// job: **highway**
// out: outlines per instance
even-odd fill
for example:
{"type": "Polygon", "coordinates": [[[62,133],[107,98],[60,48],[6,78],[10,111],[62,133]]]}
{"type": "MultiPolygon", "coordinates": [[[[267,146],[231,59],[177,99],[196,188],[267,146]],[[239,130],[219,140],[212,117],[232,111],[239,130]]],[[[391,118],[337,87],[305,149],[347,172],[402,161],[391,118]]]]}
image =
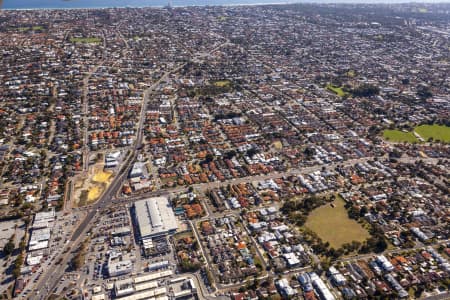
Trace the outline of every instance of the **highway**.
{"type": "MultiPolygon", "coordinates": [[[[154,83],[149,88],[144,91],[143,97],[143,101],[138,122],[136,139],[130,153],[122,165],[120,170],[109,186],[100,197],[98,201],[91,207],[85,218],[75,230],[70,241],[62,251],[58,259],[54,261],[60,261],[60,264],[52,263],[35,285],[33,291],[29,297],[33,299],[46,299],[50,294],[64,274],[67,266],[88,231],[94,226],[93,221],[98,213],[109,205],[113,205],[117,202],[111,201],[119,190],[131,169],[133,163],[136,159],[143,142],[143,127],[145,120],[146,109],[148,101],[155,91],[157,87],[171,75],[182,69],[186,64],[186,62],[167,71],[154,83]]],[[[87,146],[88,110],[87,85],[89,79],[101,65],[101,62],[92,69],[86,75],[83,82],[83,103],[84,121],[86,128],[84,134],[85,141],[84,144],[84,174],[86,174],[89,154],[87,146]]],[[[207,54],[212,53],[228,43],[224,42],[207,52],[201,52],[194,55],[193,60],[201,59],[207,56],[207,54]]],[[[106,49],[105,41],[104,39],[104,49],[106,49]]]]}
{"type": "Polygon", "coordinates": [[[112,182],[99,199],[91,208],[87,215],[74,232],[69,243],[65,248],[62,255],[62,261],[58,265],[52,263],[36,284],[33,291],[29,296],[33,299],[46,299],[47,297],[56,286],[64,274],[66,270],[67,265],[73,257],[76,250],[82,242],[87,232],[95,225],[93,221],[98,212],[101,211],[111,203],[111,200],[121,187],[132,167],[132,163],[136,160],[139,149],[141,148],[143,136],[142,130],[145,119],[146,106],[149,98],[157,86],[171,74],[178,71],[183,65],[168,71],[156,82],[144,92],[144,97],[137,130],[136,140],[130,154],[128,155],[119,172],[114,178],[112,182]]]}
{"type": "MultiPolygon", "coordinates": [[[[44,272],[35,286],[33,292],[28,296],[32,299],[45,299],[57,285],[64,274],[67,266],[79,246],[83,241],[86,235],[95,224],[95,219],[98,213],[111,205],[129,203],[144,198],[164,194],[174,193],[186,190],[186,187],[179,187],[161,190],[127,198],[114,199],[114,196],[118,193],[141,149],[143,142],[143,129],[146,117],[146,108],[150,97],[154,94],[157,87],[171,75],[176,73],[187,64],[183,63],[165,72],[160,78],[144,91],[142,105],[138,121],[136,139],[118,173],[96,203],[91,206],[86,216],[75,230],[69,242],[62,251],[59,256],[62,260],[56,259],[44,272]],[[60,261],[60,264],[56,265],[55,261],[60,261]]],[[[311,173],[323,169],[333,169],[339,165],[351,165],[374,159],[374,157],[367,157],[334,163],[327,165],[319,165],[302,168],[296,168],[283,172],[275,172],[263,175],[250,176],[228,180],[220,182],[200,184],[192,185],[195,189],[201,192],[205,192],[209,189],[231,184],[235,184],[279,178],[287,176],[311,173]]],[[[87,143],[88,139],[88,83],[91,76],[95,73],[102,63],[102,61],[87,73],[83,81],[82,107],[85,129],[83,134],[84,136],[83,154],[84,158],[83,171],[83,176],[87,174],[89,151],[87,143]]],[[[192,61],[201,61],[207,58],[209,54],[228,44],[228,41],[220,44],[210,51],[197,53],[193,55],[192,61]]],[[[402,161],[407,162],[413,162],[418,159],[403,158],[402,161]]],[[[106,41],[104,37],[104,49],[106,49],[106,41]]],[[[195,227],[192,223],[195,232],[195,227]]]]}
{"type": "MultiPolygon", "coordinates": [[[[139,130],[138,138],[132,153],[129,154],[120,171],[114,179],[109,187],[97,202],[93,205],[85,218],[74,232],[71,238],[71,242],[67,245],[62,258],[61,264],[58,265],[52,264],[48,269],[41,277],[35,287],[35,294],[30,294],[38,299],[45,299],[45,297],[58,283],[60,279],[64,274],[67,265],[73,256],[72,252],[78,248],[79,244],[83,241],[86,234],[94,224],[95,216],[101,211],[110,205],[131,203],[144,198],[185,191],[186,187],[179,187],[161,190],[148,193],[133,197],[113,199],[116,194],[120,189],[123,182],[126,178],[132,166],[132,162],[136,159],[141,142],[142,137],[141,130],[139,130]]],[[[235,184],[272,179],[293,175],[305,174],[317,171],[323,168],[330,170],[339,165],[347,166],[375,159],[372,157],[365,158],[356,159],[330,164],[324,166],[320,165],[302,168],[292,169],[285,172],[275,172],[263,175],[250,176],[246,177],[228,180],[220,182],[197,184],[192,187],[199,191],[204,192],[212,188],[216,188],[230,184],[235,184]]],[[[419,159],[405,157],[401,161],[411,163],[419,159]]],[[[366,258],[364,257],[352,257],[351,259],[366,258]]],[[[139,126],[143,127],[143,122],[139,122],[139,126]]],[[[191,224],[195,232],[195,224],[191,224]]]]}

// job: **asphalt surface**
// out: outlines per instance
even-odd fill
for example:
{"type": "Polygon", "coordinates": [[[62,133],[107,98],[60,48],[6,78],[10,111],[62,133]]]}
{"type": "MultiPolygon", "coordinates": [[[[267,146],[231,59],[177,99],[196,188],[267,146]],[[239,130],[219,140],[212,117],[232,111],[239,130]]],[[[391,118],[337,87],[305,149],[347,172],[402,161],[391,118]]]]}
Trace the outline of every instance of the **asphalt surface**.
{"type": "MultiPolygon", "coordinates": [[[[132,163],[136,160],[138,152],[142,145],[142,140],[143,134],[142,130],[145,119],[145,114],[148,100],[150,96],[161,82],[165,80],[172,74],[183,68],[185,64],[182,64],[168,71],[156,82],[144,91],[144,97],[138,124],[136,141],[127,160],[123,165],[119,174],[115,177],[110,185],[95,204],[93,205],[85,218],[74,232],[69,243],[64,248],[62,254],[58,257],[62,258],[60,265],[52,264],[41,277],[34,287],[33,292],[29,295],[31,299],[46,299],[64,274],[67,266],[74,253],[83,239],[82,238],[94,224],[92,224],[97,212],[101,211],[110,204],[115,204],[111,200],[121,187],[124,180],[132,167],[132,163]]],[[[84,89],[83,91],[85,98],[87,93],[87,82],[100,65],[99,63],[87,76],[84,80],[84,89]]],[[[227,43],[222,43],[210,51],[203,53],[197,53],[196,56],[202,56],[215,51],[227,43]]],[[[84,112],[87,113],[87,101],[84,101],[83,106],[84,112]]],[[[104,49],[106,49],[105,40],[104,38],[104,49]]],[[[89,153],[85,153],[86,160],[89,153]]],[[[87,159],[84,165],[87,166],[87,159]]]]}
{"type": "Polygon", "coordinates": [[[62,254],[62,261],[57,266],[54,262],[45,273],[41,277],[35,287],[34,291],[30,296],[31,299],[45,299],[47,295],[54,289],[64,274],[66,270],[67,265],[75,254],[75,251],[82,242],[85,235],[90,229],[94,225],[92,221],[93,221],[97,213],[105,208],[108,204],[112,197],[120,188],[125,177],[126,177],[132,166],[129,162],[134,160],[137,156],[135,152],[127,159],[128,167],[122,169],[120,173],[116,176],[105,193],[101,197],[92,207],[85,218],[74,232],[69,243],[65,248],[66,250],[65,254],[62,254]]]}
{"type": "MultiPolygon", "coordinates": [[[[65,247],[65,251],[59,257],[63,258],[59,265],[53,264],[47,269],[35,286],[34,292],[29,295],[30,299],[45,299],[51,292],[58,283],[65,272],[67,265],[73,256],[75,251],[83,240],[86,233],[95,225],[93,221],[98,213],[107,207],[115,204],[135,201],[142,198],[186,190],[186,187],[168,189],[144,194],[140,196],[114,200],[113,198],[119,190],[137,157],[138,152],[142,144],[142,130],[145,119],[146,105],[149,98],[159,84],[169,76],[182,68],[184,64],[167,72],[155,83],[144,92],[144,98],[141,110],[138,124],[136,142],[120,171],[100,198],[91,208],[87,215],[74,232],[69,243],[65,247]]],[[[280,173],[277,172],[265,175],[253,176],[230,180],[218,183],[200,184],[194,186],[197,190],[204,191],[211,188],[226,185],[231,183],[236,184],[243,182],[248,182],[275,178],[279,178],[285,176],[308,173],[322,169],[323,166],[315,166],[307,168],[295,169],[280,173]]],[[[325,167],[329,169],[342,164],[352,164],[369,160],[374,158],[370,157],[327,165],[325,167]]],[[[203,53],[197,53],[193,59],[194,60],[206,58],[207,54],[213,52],[228,43],[224,43],[219,45],[210,51],[203,53]]],[[[84,111],[87,112],[87,101],[84,101],[84,111]]],[[[85,83],[84,98],[86,98],[87,91],[85,83]]],[[[85,80],[89,78],[96,69],[94,69],[85,80]]],[[[414,158],[412,161],[418,160],[414,158]]]]}
{"type": "Polygon", "coordinates": [[[59,265],[52,264],[41,277],[35,286],[34,291],[29,295],[33,299],[45,299],[57,285],[64,274],[66,270],[67,265],[74,255],[76,250],[82,241],[84,236],[94,224],[92,222],[98,213],[111,204],[111,200],[121,187],[132,167],[132,163],[137,159],[138,151],[142,145],[142,139],[143,135],[142,130],[145,119],[145,115],[147,103],[150,96],[154,91],[157,86],[171,74],[181,69],[183,64],[165,73],[161,78],[145,91],[137,131],[136,143],[121,168],[119,172],[115,177],[105,192],[101,196],[97,202],[93,205],[87,215],[74,232],[69,243],[65,248],[65,254],[63,253],[62,260],[59,265]]]}
{"type": "MultiPolygon", "coordinates": [[[[137,158],[137,150],[141,144],[140,139],[142,138],[138,136],[139,139],[134,149],[125,162],[119,173],[114,179],[109,187],[97,202],[93,205],[85,218],[80,224],[73,234],[71,239],[71,243],[66,246],[69,250],[63,255],[63,259],[60,265],[51,265],[49,269],[42,275],[34,290],[40,292],[37,294],[30,294],[36,299],[45,299],[45,296],[56,286],[66,270],[66,266],[75,253],[72,253],[78,246],[82,242],[85,235],[94,224],[92,223],[98,212],[111,205],[127,203],[136,201],[144,198],[179,192],[186,190],[186,187],[180,187],[162,190],[143,194],[139,196],[119,199],[112,199],[121,187],[122,182],[124,181],[132,166],[132,162],[137,158]]],[[[322,166],[322,165],[290,170],[286,172],[276,172],[264,175],[251,176],[229,180],[222,182],[218,182],[193,185],[197,190],[202,191],[212,188],[216,188],[220,186],[225,186],[231,183],[234,184],[278,178],[285,176],[303,174],[313,172],[324,168],[331,169],[338,165],[351,165],[373,159],[371,156],[366,158],[356,159],[322,166]]],[[[403,158],[404,162],[413,162],[417,160],[413,158],[403,158]]]]}

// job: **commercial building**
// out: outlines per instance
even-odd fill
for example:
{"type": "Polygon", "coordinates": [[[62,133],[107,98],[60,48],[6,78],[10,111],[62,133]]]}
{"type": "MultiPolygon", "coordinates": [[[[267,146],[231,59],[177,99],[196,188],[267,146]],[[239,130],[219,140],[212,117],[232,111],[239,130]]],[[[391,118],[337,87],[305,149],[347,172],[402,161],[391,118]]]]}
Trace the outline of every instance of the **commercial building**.
{"type": "Polygon", "coordinates": [[[109,259],[107,267],[109,276],[112,277],[123,275],[131,273],[133,269],[133,265],[131,261],[130,260],[126,260],[114,262],[110,260],[109,259]]]}
{"type": "Polygon", "coordinates": [[[146,299],[159,298],[167,292],[166,287],[161,287],[157,280],[173,275],[173,273],[170,269],[165,271],[152,273],[145,275],[137,277],[116,281],[114,284],[114,294],[115,298],[126,299],[146,299]]]}
{"type": "Polygon", "coordinates": [[[174,233],[178,227],[174,213],[169,203],[168,197],[156,197],[135,202],[134,204],[136,221],[139,228],[140,237],[142,241],[169,234],[174,233]]]}
{"type": "Polygon", "coordinates": [[[55,211],[56,210],[52,209],[51,210],[43,212],[36,213],[33,223],[32,228],[35,229],[41,229],[48,228],[52,227],[52,225],[55,219],[55,211]]]}
{"type": "Polygon", "coordinates": [[[145,164],[141,162],[138,162],[134,163],[129,175],[129,178],[138,178],[143,176],[144,174],[144,172],[145,164]]]}

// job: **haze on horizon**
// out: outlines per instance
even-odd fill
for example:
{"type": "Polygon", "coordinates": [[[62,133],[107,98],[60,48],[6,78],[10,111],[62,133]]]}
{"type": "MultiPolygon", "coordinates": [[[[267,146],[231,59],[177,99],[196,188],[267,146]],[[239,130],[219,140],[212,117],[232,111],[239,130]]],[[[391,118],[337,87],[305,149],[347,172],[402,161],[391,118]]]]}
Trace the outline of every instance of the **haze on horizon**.
{"type": "MultiPolygon", "coordinates": [[[[77,8],[118,7],[157,7],[164,6],[167,0],[112,0],[108,1],[96,0],[91,1],[83,0],[43,0],[0,0],[0,9],[37,9],[41,8],[45,9],[54,8],[66,9],[77,8]]],[[[450,3],[450,0],[422,0],[418,1],[404,0],[236,0],[228,1],[206,0],[195,0],[193,1],[179,0],[172,1],[174,6],[203,6],[208,5],[212,6],[229,5],[233,5],[282,4],[309,3],[328,4],[392,4],[415,3],[437,4],[440,3],[450,3]]]]}

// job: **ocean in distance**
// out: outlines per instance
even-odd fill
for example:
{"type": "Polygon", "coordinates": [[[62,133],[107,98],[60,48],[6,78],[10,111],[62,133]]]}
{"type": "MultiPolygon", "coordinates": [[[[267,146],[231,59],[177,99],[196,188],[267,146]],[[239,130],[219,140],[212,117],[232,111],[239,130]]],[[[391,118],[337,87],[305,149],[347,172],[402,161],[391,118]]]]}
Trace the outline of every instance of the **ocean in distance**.
{"type": "MultiPolygon", "coordinates": [[[[14,10],[21,9],[71,9],[94,8],[132,7],[163,7],[168,5],[169,0],[0,0],[0,9],[10,9],[14,10]]],[[[358,3],[392,3],[411,2],[411,0],[170,0],[172,6],[211,6],[234,5],[246,5],[269,4],[282,4],[306,2],[339,3],[337,2],[358,3]]],[[[419,0],[419,2],[426,2],[430,3],[437,2],[446,2],[450,0],[419,0]]]]}
{"type": "MultiPolygon", "coordinates": [[[[0,8],[3,9],[71,9],[92,8],[102,8],[125,7],[163,7],[168,5],[169,0],[4,0],[0,0],[0,8]]],[[[296,3],[300,1],[296,0],[170,0],[172,6],[210,6],[233,5],[245,5],[268,4],[296,3]]]]}

